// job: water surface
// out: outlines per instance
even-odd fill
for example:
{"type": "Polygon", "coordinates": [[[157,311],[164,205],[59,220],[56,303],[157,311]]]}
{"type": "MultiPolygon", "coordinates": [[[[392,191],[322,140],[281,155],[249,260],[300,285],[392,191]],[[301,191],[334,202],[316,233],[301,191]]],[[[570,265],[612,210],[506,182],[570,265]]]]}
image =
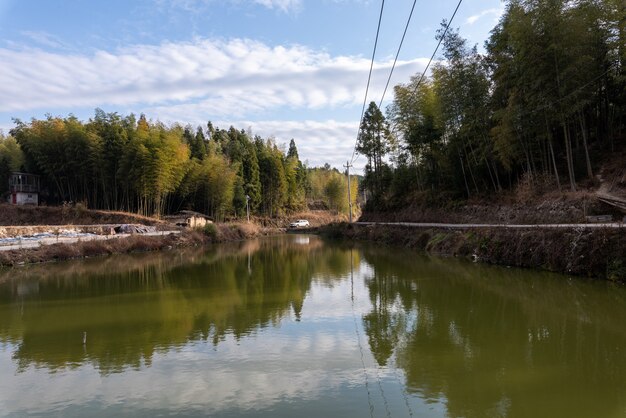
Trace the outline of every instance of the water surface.
{"type": "Polygon", "coordinates": [[[483,266],[450,259],[429,258],[396,249],[361,246],[352,248],[323,242],[316,237],[291,235],[199,250],[121,256],[0,271],[0,416],[98,416],[333,417],[626,417],[626,290],[619,286],[530,271],[483,266]]]}

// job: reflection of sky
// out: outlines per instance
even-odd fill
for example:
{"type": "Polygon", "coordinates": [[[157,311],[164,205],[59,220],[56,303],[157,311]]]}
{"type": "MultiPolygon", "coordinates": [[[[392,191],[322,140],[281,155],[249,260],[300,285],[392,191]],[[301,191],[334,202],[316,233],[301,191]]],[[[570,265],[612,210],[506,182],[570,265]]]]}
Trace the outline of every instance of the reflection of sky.
{"type": "MultiPolygon", "coordinates": [[[[400,415],[407,415],[408,396],[404,390],[404,376],[397,370],[378,368],[369,350],[361,319],[371,308],[367,292],[360,277],[356,275],[353,286],[348,277],[330,286],[321,282],[314,282],[303,304],[300,322],[296,322],[293,314],[271,327],[264,328],[238,341],[230,335],[216,346],[206,341],[194,341],[182,347],[154,354],[150,365],[111,374],[103,374],[91,363],[52,372],[31,366],[20,373],[10,354],[18,348],[8,343],[0,349],[0,375],[13,377],[0,380],[0,415],[45,414],[52,412],[64,415],[156,415],[173,413],[179,415],[244,415],[291,416],[299,411],[310,410],[309,415],[320,416],[326,407],[328,415],[359,416],[370,415],[370,403],[379,417],[393,410],[400,415]]],[[[420,407],[435,408],[434,404],[420,407]]],[[[418,411],[420,405],[412,405],[418,411]]]]}

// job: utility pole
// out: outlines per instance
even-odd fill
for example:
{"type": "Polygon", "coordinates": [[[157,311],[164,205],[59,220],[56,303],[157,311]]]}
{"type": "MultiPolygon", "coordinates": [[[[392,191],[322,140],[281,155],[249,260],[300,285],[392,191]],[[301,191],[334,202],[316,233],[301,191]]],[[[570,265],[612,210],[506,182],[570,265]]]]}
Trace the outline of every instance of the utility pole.
{"type": "Polygon", "coordinates": [[[349,170],[351,166],[349,161],[348,160],[345,166],[347,170],[347,182],[348,194],[349,214],[349,222],[352,223],[352,206],[351,197],[350,176],[350,170],[349,170]]]}

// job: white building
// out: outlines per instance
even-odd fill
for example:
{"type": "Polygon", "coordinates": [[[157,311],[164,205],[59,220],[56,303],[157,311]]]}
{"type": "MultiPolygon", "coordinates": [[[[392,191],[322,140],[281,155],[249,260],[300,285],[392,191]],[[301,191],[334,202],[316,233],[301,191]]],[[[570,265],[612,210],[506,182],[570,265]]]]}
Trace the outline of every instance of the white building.
{"type": "Polygon", "coordinates": [[[11,174],[9,179],[10,203],[17,205],[38,205],[38,197],[40,189],[40,179],[38,175],[36,175],[25,173],[15,172],[11,174]]]}

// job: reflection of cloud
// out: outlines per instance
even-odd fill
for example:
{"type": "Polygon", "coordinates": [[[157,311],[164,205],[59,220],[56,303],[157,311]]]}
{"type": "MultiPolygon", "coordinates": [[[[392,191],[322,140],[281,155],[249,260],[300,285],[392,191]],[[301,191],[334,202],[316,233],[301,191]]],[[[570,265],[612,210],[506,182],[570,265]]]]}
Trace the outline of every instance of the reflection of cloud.
{"type": "MultiPolygon", "coordinates": [[[[270,331],[261,338],[250,337],[239,341],[229,338],[214,352],[207,344],[195,343],[155,355],[151,367],[103,376],[90,365],[58,373],[47,374],[33,367],[0,383],[0,415],[9,414],[53,412],[62,413],[65,408],[87,406],[99,408],[110,408],[123,403],[126,410],[145,409],[178,411],[192,409],[200,409],[208,413],[234,409],[252,410],[266,408],[289,399],[306,400],[316,399],[324,392],[343,385],[360,384],[363,372],[360,360],[354,354],[357,349],[353,335],[321,330],[304,334],[297,332],[287,335],[280,330],[270,331]]],[[[3,376],[14,375],[9,354],[6,350],[0,357],[0,370],[3,376]]]]}
{"type": "MultiPolygon", "coordinates": [[[[264,324],[245,336],[236,338],[229,332],[217,346],[211,345],[211,336],[206,340],[168,340],[169,336],[154,335],[158,347],[146,365],[144,356],[131,366],[103,373],[98,364],[89,360],[95,346],[90,346],[93,340],[88,339],[82,364],[78,358],[75,365],[52,370],[42,366],[27,366],[17,374],[16,355],[22,340],[6,341],[0,347],[0,376],[11,376],[0,380],[0,416],[29,414],[90,415],[84,411],[104,411],[108,415],[136,415],[140,412],[155,415],[174,413],[196,413],[209,414],[266,411],[270,408],[287,408],[297,402],[333,401],[341,393],[340,401],[354,408],[353,402],[364,402],[364,375],[384,379],[390,371],[378,369],[370,353],[362,329],[358,341],[355,327],[363,313],[371,309],[367,290],[356,266],[354,287],[344,273],[342,282],[337,275],[332,289],[323,281],[312,283],[303,304],[300,322],[293,322],[293,315],[276,318],[274,322],[264,324]],[[355,398],[343,397],[347,388],[354,388],[355,398]],[[363,361],[359,354],[361,349],[365,350],[363,361]],[[354,304],[349,303],[354,290],[354,304]]],[[[172,306],[185,309],[177,300],[172,306]]],[[[318,239],[310,236],[310,241],[313,245],[318,239]]],[[[47,335],[57,331],[46,329],[47,335]]]]}

